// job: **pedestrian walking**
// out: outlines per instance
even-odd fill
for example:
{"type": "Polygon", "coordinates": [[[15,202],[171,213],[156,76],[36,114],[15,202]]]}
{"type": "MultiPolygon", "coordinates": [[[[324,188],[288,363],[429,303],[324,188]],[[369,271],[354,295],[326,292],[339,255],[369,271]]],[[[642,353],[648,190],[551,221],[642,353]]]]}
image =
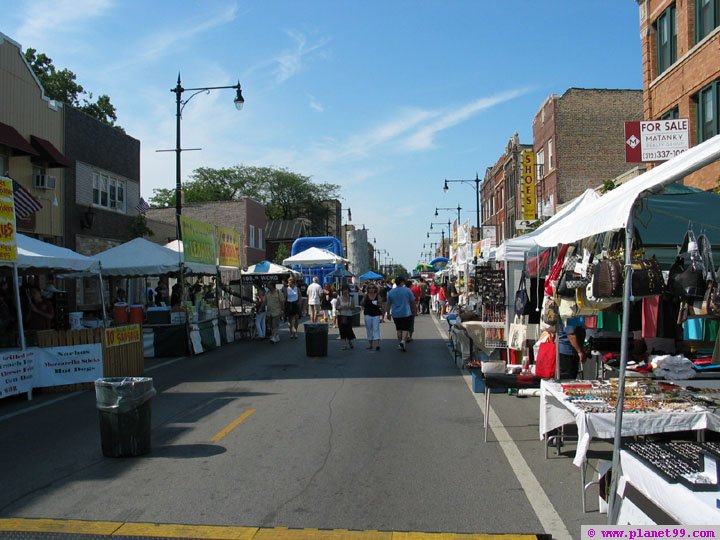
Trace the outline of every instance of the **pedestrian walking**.
{"type": "Polygon", "coordinates": [[[271,335],[270,340],[273,344],[280,341],[279,334],[280,323],[283,315],[285,303],[285,296],[282,290],[274,285],[272,285],[267,293],[266,292],[265,298],[267,309],[267,321],[271,335]]]}
{"type": "Polygon", "coordinates": [[[364,319],[366,328],[368,343],[367,349],[373,352],[380,350],[380,320],[383,313],[383,306],[378,293],[378,287],[374,284],[370,284],[367,288],[365,295],[362,302],[362,307],[364,311],[364,319]]]}
{"type": "Polygon", "coordinates": [[[457,310],[459,299],[459,293],[457,289],[455,284],[456,280],[456,276],[452,276],[448,285],[446,292],[447,300],[450,312],[457,312],[457,310]]]}
{"type": "Polygon", "coordinates": [[[415,297],[411,291],[405,286],[405,278],[400,276],[395,279],[395,288],[389,291],[385,310],[388,320],[395,319],[395,324],[398,340],[399,340],[398,349],[405,353],[406,350],[406,344],[410,337],[410,332],[412,328],[412,318],[415,312],[415,297]]]}
{"type": "Polygon", "coordinates": [[[286,291],[285,308],[285,316],[287,321],[291,339],[297,339],[297,332],[299,323],[300,311],[300,290],[296,283],[295,279],[291,277],[288,279],[288,283],[286,291]]]}
{"type": "Polygon", "coordinates": [[[345,350],[348,348],[352,349],[355,336],[352,323],[355,310],[355,305],[354,298],[350,296],[350,289],[347,284],[343,284],[340,291],[340,295],[337,300],[336,308],[337,312],[337,317],[340,337],[345,343],[341,349],[345,350]]]}
{"type": "Polygon", "coordinates": [[[420,278],[419,282],[420,290],[420,305],[422,314],[429,314],[430,312],[429,306],[430,302],[430,288],[425,279],[420,278]]]}
{"type": "Polygon", "coordinates": [[[308,310],[312,324],[318,322],[321,308],[321,298],[322,290],[317,276],[312,278],[312,283],[308,286],[307,291],[308,310]]]}
{"type": "Polygon", "coordinates": [[[254,308],[255,310],[255,317],[256,335],[257,339],[265,339],[266,335],[266,317],[267,313],[266,294],[264,287],[262,285],[258,285],[258,289],[256,295],[254,308]]]}
{"type": "Polygon", "coordinates": [[[334,294],[332,291],[328,282],[326,282],[321,292],[321,306],[323,322],[327,322],[328,323],[332,321],[332,312],[333,310],[332,301],[334,294]]]}

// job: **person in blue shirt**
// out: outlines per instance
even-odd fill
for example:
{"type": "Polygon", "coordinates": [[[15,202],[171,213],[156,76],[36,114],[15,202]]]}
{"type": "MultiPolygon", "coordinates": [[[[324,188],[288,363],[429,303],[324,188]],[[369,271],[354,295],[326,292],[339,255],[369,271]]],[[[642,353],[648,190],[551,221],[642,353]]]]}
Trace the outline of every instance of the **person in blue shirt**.
{"type": "Polygon", "coordinates": [[[558,342],[559,363],[560,371],[560,379],[576,379],[579,373],[580,365],[585,359],[584,350],[585,334],[582,319],[574,319],[572,318],[567,320],[566,324],[559,333],[558,342]]]}
{"type": "Polygon", "coordinates": [[[406,350],[406,344],[409,339],[412,326],[412,318],[415,314],[416,306],[414,294],[406,286],[404,277],[397,277],[395,280],[396,287],[392,289],[388,292],[385,310],[388,320],[394,319],[399,342],[398,349],[405,353],[406,350]]]}

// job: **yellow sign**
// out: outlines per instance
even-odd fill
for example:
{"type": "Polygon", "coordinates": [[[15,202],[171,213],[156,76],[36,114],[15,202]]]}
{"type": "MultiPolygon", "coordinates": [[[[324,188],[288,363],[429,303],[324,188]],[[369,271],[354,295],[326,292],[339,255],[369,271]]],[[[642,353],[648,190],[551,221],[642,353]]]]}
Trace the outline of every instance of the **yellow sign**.
{"type": "Polygon", "coordinates": [[[535,187],[536,170],[535,155],[533,151],[523,151],[521,154],[521,177],[522,181],[521,185],[522,201],[522,220],[536,220],[536,185],[535,187]]]}
{"type": "Polygon", "coordinates": [[[233,229],[222,227],[217,227],[218,245],[219,265],[238,268],[240,266],[239,233],[233,229]]]}
{"type": "Polygon", "coordinates": [[[181,225],[183,244],[184,257],[186,262],[194,262],[201,263],[213,266],[217,264],[217,246],[215,236],[215,225],[209,224],[181,216],[181,225]]]}
{"type": "Polygon", "coordinates": [[[0,180],[0,261],[17,261],[16,231],[16,224],[14,206],[13,185],[11,179],[3,177],[0,180]]]}
{"type": "Polygon", "coordinates": [[[107,328],[105,331],[105,344],[107,348],[124,345],[141,341],[141,332],[139,324],[107,328]]]}

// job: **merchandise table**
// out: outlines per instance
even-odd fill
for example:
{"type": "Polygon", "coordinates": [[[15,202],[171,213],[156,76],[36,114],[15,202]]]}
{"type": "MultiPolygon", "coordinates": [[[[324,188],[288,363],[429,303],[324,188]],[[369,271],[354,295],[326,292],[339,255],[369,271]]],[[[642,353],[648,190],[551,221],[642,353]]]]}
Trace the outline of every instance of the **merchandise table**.
{"type": "Polygon", "coordinates": [[[691,490],[679,483],[669,483],[637,457],[624,449],[620,455],[622,474],[619,481],[617,490],[619,507],[617,521],[618,525],[630,524],[637,525],[656,524],[660,525],[678,523],[688,525],[703,525],[720,524],[720,512],[715,505],[719,495],[718,491],[697,492],[691,490]]]}
{"type": "MultiPolygon", "coordinates": [[[[615,436],[615,413],[592,413],[585,411],[567,400],[560,383],[544,379],[540,386],[541,392],[540,399],[539,428],[540,440],[544,439],[547,433],[564,425],[576,423],[578,433],[578,443],[573,464],[579,467],[584,465],[590,442],[593,438],[610,439],[615,436]]],[[[694,411],[658,412],[637,413],[626,411],[623,415],[622,437],[672,432],[708,429],[714,431],[720,431],[720,416],[715,412],[708,410],[694,411]]],[[[712,381],[693,380],[691,381],[670,381],[676,384],[700,387],[717,387],[718,382],[712,381]]]]}

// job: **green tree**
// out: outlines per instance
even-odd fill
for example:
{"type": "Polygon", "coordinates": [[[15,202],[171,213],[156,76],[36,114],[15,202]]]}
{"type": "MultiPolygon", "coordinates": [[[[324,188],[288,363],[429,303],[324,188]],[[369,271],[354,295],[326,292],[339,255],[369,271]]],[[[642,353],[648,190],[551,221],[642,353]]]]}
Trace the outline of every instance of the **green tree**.
{"type": "Polygon", "coordinates": [[[274,258],[273,258],[272,262],[276,264],[282,265],[284,260],[290,257],[290,251],[289,247],[285,244],[279,244],[277,251],[274,258]]]}
{"type": "MultiPolygon", "coordinates": [[[[310,220],[313,233],[321,234],[325,232],[326,209],[322,201],[339,197],[339,186],[326,183],[313,183],[309,177],[284,169],[237,165],[229,168],[216,169],[203,167],[195,170],[183,187],[186,202],[231,201],[245,196],[253,198],[265,205],[267,217],[272,220],[279,219],[287,220],[304,217],[310,220]]],[[[164,188],[155,190],[149,204],[156,207],[169,207],[175,205],[175,189],[164,188]]]]}
{"type": "Polygon", "coordinates": [[[75,73],[67,69],[58,70],[53,63],[52,59],[43,53],[38,53],[36,49],[28,48],[24,54],[26,59],[42,86],[47,97],[75,107],[104,123],[122,130],[115,123],[117,119],[116,110],[110,101],[109,96],[102,94],[93,102],[93,94],[87,92],[77,81],[77,77],[75,73]]]}
{"type": "Polygon", "coordinates": [[[137,216],[132,219],[131,223],[129,228],[133,238],[143,237],[147,236],[149,237],[154,236],[154,231],[149,228],[146,216],[142,214],[138,214],[137,216]]]}

